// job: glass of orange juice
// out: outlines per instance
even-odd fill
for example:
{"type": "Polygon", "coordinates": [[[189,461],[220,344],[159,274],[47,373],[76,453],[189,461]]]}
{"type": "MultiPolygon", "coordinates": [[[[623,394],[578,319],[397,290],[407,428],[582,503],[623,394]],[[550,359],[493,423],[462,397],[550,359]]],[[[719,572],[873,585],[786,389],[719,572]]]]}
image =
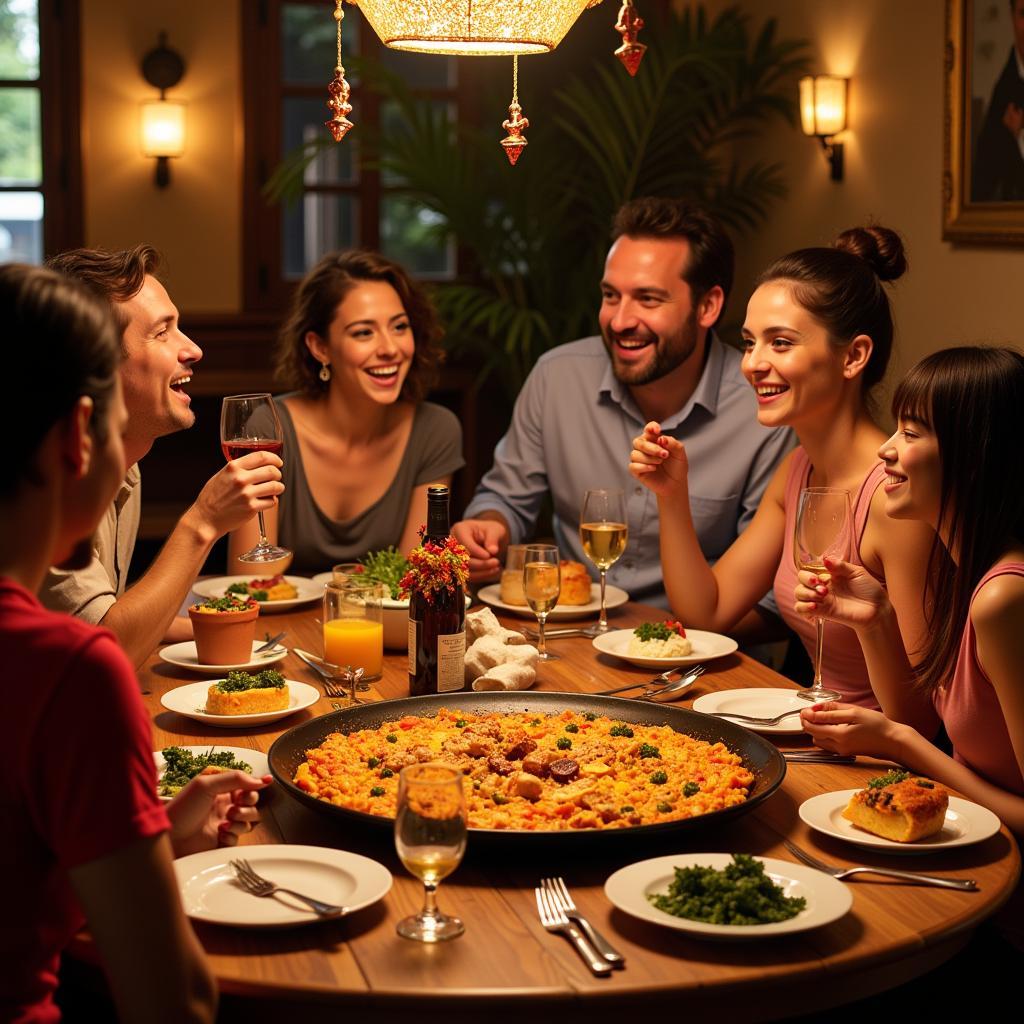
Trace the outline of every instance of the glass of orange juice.
{"type": "Polygon", "coordinates": [[[360,668],[363,680],[380,679],[383,666],[383,587],[377,582],[348,579],[342,582],[331,581],[325,584],[323,602],[324,661],[328,667],[354,684],[353,673],[360,668]]]}

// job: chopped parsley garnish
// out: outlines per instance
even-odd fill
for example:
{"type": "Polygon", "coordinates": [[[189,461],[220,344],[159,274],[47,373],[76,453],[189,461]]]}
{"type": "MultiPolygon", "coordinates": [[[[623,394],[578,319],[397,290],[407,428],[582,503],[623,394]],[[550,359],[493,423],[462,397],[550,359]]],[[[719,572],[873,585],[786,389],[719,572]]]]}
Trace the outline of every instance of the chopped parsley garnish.
{"type": "Polygon", "coordinates": [[[378,767],[381,762],[380,759],[374,756],[370,756],[367,761],[367,766],[371,769],[378,767]]]}
{"type": "Polygon", "coordinates": [[[643,623],[634,630],[634,634],[642,641],[659,640],[665,641],[674,636],[683,636],[685,633],[680,623],[673,620],[665,620],[657,623],[649,622],[643,623]]]}
{"type": "Polygon", "coordinates": [[[239,594],[243,594],[247,596],[249,592],[247,583],[239,582],[231,585],[226,589],[226,593],[230,594],[234,593],[239,594]]]}
{"type": "Polygon", "coordinates": [[[218,688],[224,693],[245,691],[259,689],[282,689],[285,685],[285,679],[282,673],[269,669],[260,672],[251,674],[243,671],[235,671],[229,672],[227,678],[220,683],[218,688]]]}
{"type": "Polygon", "coordinates": [[[370,791],[370,795],[374,797],[378,797],[384,795],[386,791],[384,787],[378,786],[374,786],[370,791]]]}
{"type": "Polygon", "coordinates": [[[455,725],[456,727],[461,729],[466,727],[468,723],[466,719],[461,718],[456,720],[455,725]]]}
{"type": "Polygon", "coordinates": [[[572,748],[572,741],[567,737],[559,737],[556,742],[556,747],[561,750],[567,750],[572,748]]]}
{"type": "Polygon", "coordinates": [[[579,733],[579,726],[576,724],[571,722],[565,726],[565,732],[572,733],[579,733]]]}
{"type": "Polygon", "coordinates": [[[639,748],[638,755],[641,759],[648,758],[653,758],[660,759],[661,757],[660,751],[658,747],[644,742],[639,748]]]}
{"type": "Polygon", "coordinates": [[[216,612],[242,612],[259,607],[251,597],[243,598],[233,592],[219,598],[212,598],[202,602],[198,602],[191,607],[198,609],[207,609],[216,612]]]}
{"type": "Polygon", "coordinates": [[[591,712],[586,712],[583,717],[586,721],[591,722],[596,721],[597,715],[591,712]]]}
{"type": "Polygon", "coordinates": [[[260,602],[265,602],[269,600],[268,591],[260,589],[251,591],[250,595],[253,600],[260,602]]]}
{"type": "Polygon", "coordinates": [[[663,813],[670,813],[673,809],[672,804],[663,801],[656,804],[656,811],[663,813]]]}
{"type": "Polygon", "coordinates": [[[494,803],[497,805],[504,805],[510,803],[510,798],[500,793],[495,793],[492,798],[494,803]]]}
{"type": "Polygon", "coordinates": [[[721,925],[756,925],[790,920],[806,907],[806,899],[787,897],[781,886],[775,884],[765,873],[763,863],[746,854],[733,854],[733,863],[721,870],[703,866],[675,868],[675,876],[666,893],[647,895],[650,902],[657,908],[674,916],[721,925]]]}
{"type": "Polygon", "coordinates": [[[389,778],[393,777],[395,773],[392,769],[386,767],[381,770],[380,775],[381,778],[389,778]]]}
{"type": "Polygon", "coordinates": [[[620,808],[620,814],[634,813],[635,809],[632,805],[625,805],[620,808]]]}
{"type": "Polygon", "coordinates": [[[873,789],[879,789],[905,781],[911,775],[908,771],[900,769],[894,769],[883,775],[872,779],[867,782],[866,788],[873,789]]]}
{"type": "Polygon", "coordinates": [[[683,793],[684,797],[691,797],[697,794],[700,790],[699,784],[689,780],[683,787],[683,793]]]}
{"type": "Polygon", "coordinates": [[[668,776],[666,772],[662,770],[658,770],[650,775],[649,779],[652,784],[659,785],[665,784],[668,780],[668,776]]]}
{"type": "Polygon", "coordinates": [[[612,736],[632,738],[634,734],[632,729],[628,726],[620,723],[615,725],[610,728],[609,733],[612,736]]]}
{"type": "Polygon", "coordinates": [[[386,741],[390,743],[397,743],[398,738],[397,735],[398,734],[390,733],[385,736],[386,741]]]}

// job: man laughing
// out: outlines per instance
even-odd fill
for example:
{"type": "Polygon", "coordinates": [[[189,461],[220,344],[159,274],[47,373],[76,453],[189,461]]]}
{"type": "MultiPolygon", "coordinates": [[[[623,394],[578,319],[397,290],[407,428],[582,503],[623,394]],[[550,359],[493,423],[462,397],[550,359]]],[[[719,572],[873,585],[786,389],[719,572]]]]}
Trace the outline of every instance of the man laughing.
{"type": "Polygon", "coordinates": [[[152,247],[142,245],[127,251],[75,250],[50,259],[49,267],[81,282],[110,304],[121,332],[122,360],[120,374],[128,420],[123,440],[128,472],[94,539],[91,563],[80,571],[50,570],[39,596],[49,609],[63,611],[111,629],[137,668],[161,641],[191,638],[190,621],[174,617],[217,538],[247,522],[260,509],[269,509],[282,489],[279,457],[268,452],[255,452],[229,463],[210,479],[176,525],[150,569],[127,591],[125,581],[138,530],[141,500],[139,463],[157,438],[192,426],[195,419],[187,389],[203,351],[180,330],[178,311],[156,275],[160,257],[152,247]]]}

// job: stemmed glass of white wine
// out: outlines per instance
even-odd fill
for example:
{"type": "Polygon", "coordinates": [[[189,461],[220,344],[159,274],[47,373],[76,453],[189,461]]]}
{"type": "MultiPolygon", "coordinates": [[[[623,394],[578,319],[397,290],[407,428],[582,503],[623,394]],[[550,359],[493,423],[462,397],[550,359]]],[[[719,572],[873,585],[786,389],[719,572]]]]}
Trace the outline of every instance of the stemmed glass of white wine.
{"type": "Polygon", "coordinates": [[[523,570],[524,595],[528,604],[538,619],[539,629],[538,645],[539,659],[552,660],[559,657],[547,651],[545,640],[545,625],[548,614],[557,603],[560,593],[560,561],[558,548],[554,545],[547,544],[527,545],[524,555],[523,570]]]}
{"type": "Polygon", "coordinates": [[[606,606],[606,573],[625,551],[628,538],[624,493],[617,489],[592,489],[585,492],[580,517],[580,536],[585,554],[600,572],[600,610],[599,623],[587,631],[597,634],[609,631],[606,606]]]}
{"type": "Polygon", "coordinates": [[[464,926],[460,918],[443,915],[437,908],[436,895],[438,884],[458,866],[464,854],[466,842],[466,810],[462,771],[450,766],[436,763],[422,763],[405,767],[400,773],[394,834],[397,852],[405,867],[424,884],[424,904],[420,913],[401,920],[396,928],[403,937],[429,943],[452,939],[464,933],[464,926]]]}
{"type": "MultiPolygon", "coordinates": [[[[849,556],[851,545],[852,517],[850,495],[847,490],[831,488],[814,487],[802,489],[799,496],[793,547],[793,557],[797,568],[827,577],[829,572],[823,562],[827,558],[846,560],[849,556]]],[[[814,657],[814,680],[811,688],[800,690],[797,696],[815,702],[840,699],[840,693],[823,686],[821,675],[824,620],[819,616],[815,618],[816,642],[814,657]]]]}

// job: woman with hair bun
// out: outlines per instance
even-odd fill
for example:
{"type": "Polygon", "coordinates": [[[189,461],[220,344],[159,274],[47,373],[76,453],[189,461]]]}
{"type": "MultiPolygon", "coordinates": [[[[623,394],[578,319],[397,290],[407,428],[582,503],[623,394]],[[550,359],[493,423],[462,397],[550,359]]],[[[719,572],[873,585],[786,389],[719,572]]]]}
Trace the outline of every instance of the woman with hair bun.
{"type": "MultiPolygon", "coordinates": [[[[422,400],[435,381],[441,357],[441,327],[429,299],[402,266],[374,252],[355,250],[326,254],[299,285],[279,339],[277,377],[291,393],[275,398],[285,437],[283,477],[287,489],[278,509],[266,516],[268,536],[293,551],[292,571],[313,574],[341,562],[356,561],[372,551],[396,544],[404,553],[418,544],[418,529],[426,520],[426,489],[432,483],[450,483],[453,473],[463,466],[461,426],[449,410],[422,400]]],[[[248,572],[235,558],[256,542],[255,522],[231,535],[229,551],[230,572],[248,572]]]]}
{"type": "MultiPolygon", "coordinates": [[[[962,347],[936,352],[915,366],[899,386],[892,402],[899,429],[879,448],[886,472],[886,508],[892,522],[919,521],[936,531],[924,592],[929,630],[916,670],[909,665],[885,590],[860,567],[843,562],[830,563],[831,580],[802,572],[796,592],[798,613],[811,617],[822,615],[856,629],[884,715],[830,702],[803,711],[804,726],[822,748],[889,758],[960,791],[995,812],[1018,837],[1024,836],[1024,575],[1024,462],[1020,441],[1024,420],[1024,355],[1009,349],[962,347]],[[953,747],[952,759],[928,742],[942,720],[953,747]]],[[[1018,916],[1016,942],[1024,941],[1018,916]]]]}
{"type": "MultiPolygon", "coordinates": [[[[828,247],[800,249],[775,261],[760,276],[742,328],[745,350],[742,372],[757,394],[758,420],[763,426],[792,426],[800,444],[778,468],[750,525],[713,567],[706,562],[697,543],[690,512],[685,447],[650,422],[632,444],[631,473],[657,494],[661,524],[661,558],[667,592],[674,612],[687,626],[730,632],[772,588],[781,614],[813,655],[816,627],[793,609],[793,592],[797,579],[792,549],[799,492],[807,486],[849,490],[854,520],[854,561],[887,586],[909,651],[916,650],[925,632],[920,599],[932,533],[924,524],[886,519],[878,449],[885,436],[872,417],[868,391],[883,378],[892,348],[893,322],[883,282],[898,279],[908,267],[900,235],[887,228],[875,226],[846,230],[828,247]]],[[[857,638],[850,629],[827,624],[822,665],[822,684],[840,693],[847,703],[878,708],[857,638]]]]}

